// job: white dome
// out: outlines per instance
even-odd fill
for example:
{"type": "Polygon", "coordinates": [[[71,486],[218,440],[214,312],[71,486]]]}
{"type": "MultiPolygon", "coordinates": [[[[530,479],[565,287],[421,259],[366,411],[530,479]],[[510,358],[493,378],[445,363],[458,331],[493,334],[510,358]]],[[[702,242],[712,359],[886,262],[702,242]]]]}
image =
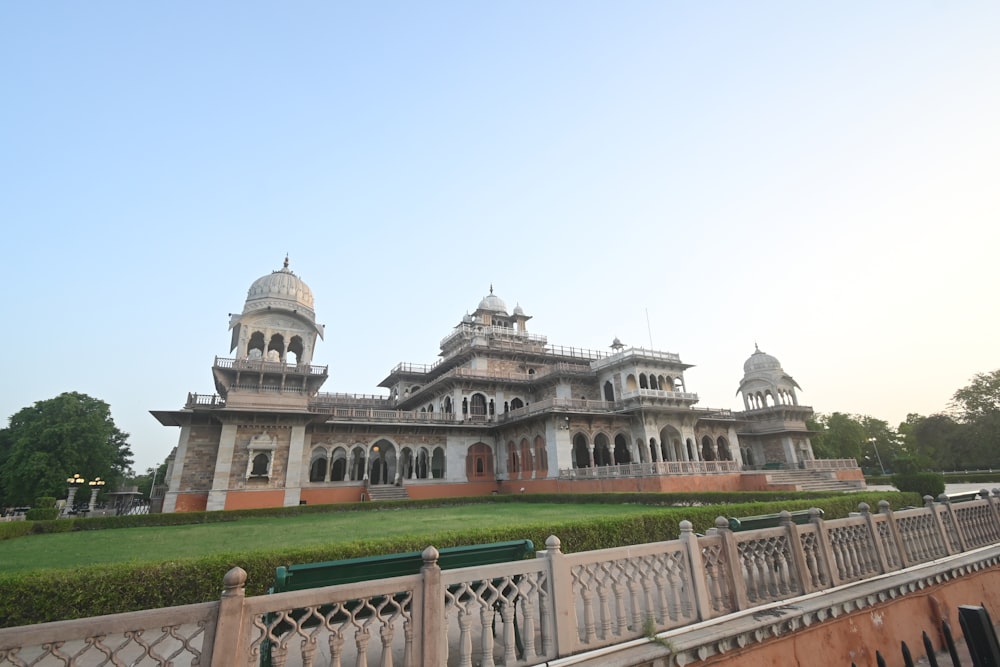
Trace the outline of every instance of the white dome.
{"type": "Polygon", "coordinates": [[[744,372],[748,375],[760,371],[777,370],[781,370],[781,363],[774,357],[761,351],[757,348],[754,353],[750,356],[744,364],[744,372]]]}
{"type": "Polygon", "coordinates": [[[502,299],[491,292],[492,293],[483,298],[478,307],[479,310],[483,310],[507,314],[507,308],[505,303],[502,299]]]}
{"type": "Polygon", "coordinates": [[[249,289],[243,312],[245,313],[270,308],[275,308],[295,312],[300,312],[314,320],[314,299],[311,289],[297,276],[288,267],[288,259],[286,258],[283,268],[257,279],[249,289]]]}

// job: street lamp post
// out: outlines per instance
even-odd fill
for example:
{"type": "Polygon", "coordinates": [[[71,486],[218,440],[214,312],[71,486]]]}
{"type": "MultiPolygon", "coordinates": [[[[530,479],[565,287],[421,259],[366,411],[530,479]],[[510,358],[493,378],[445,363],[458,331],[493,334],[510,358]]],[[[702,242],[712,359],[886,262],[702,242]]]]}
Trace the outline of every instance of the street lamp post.
{"type": "Polygon", "coordinates": [[[68,490],[66,505],[64,509],[64,513],[68,513],[72,511],[75,497],[78,488],[86,483],[86,481],[80,474],[76,473],[72,477],[67,478],[68,490]]]}
{"type": "Polygon", "coordinates": [[[877,446],[877,438],[873,437],[869,437],[868,441],[873,447],[878,463],[880,467],[881,473],[884,476],[886,472],[879,453],[877,446]]]}
{"type": "Polygon", "coordinates": [[[91,495],[89,503],[89,513],[94,513],[96,506],[96,500],[99,490],[107,483],[99,477],[94,478],[96,479],[90,481],[89,484],[91,488],[91,495]]]}

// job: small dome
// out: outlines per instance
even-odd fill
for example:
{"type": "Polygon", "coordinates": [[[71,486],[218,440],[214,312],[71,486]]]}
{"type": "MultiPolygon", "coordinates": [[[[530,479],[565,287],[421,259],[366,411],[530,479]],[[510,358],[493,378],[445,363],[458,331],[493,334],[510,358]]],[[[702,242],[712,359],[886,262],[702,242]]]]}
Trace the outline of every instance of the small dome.
{"type": "Polygon", "coordinates": [[[506,314],[507,312],[506,304],[502,299],[491,292],[489,295],[483,298],[478,307],[479,310],[502,313],[506,314]]]}
{"type": "Polygon", "coordinates": [[[286,257],[283,268],[257,279],[249,289],[243,313],[272,308],[301,312],[314,319],[314,299],[311,289],[297,276],[288,267],[288,258],[286,257]]]}
{"type": "Polygon", "coordinates": [[[755,351],[747,360],[744,364],[744,373],[749,374],[760,371],[773,370],[781,370],[781,363],[774,357],[761,351],[755,346],[755,351]]]}
{"type": "Polygon", "coordinates": [[[519,316],[523,316],[525,313],[520,304],[516,305],[514,311],[513,310],[513,315],[519,316]]]}
{"type": "Polygon", "coordinates": [[[468,313],[466,313],[462,319],[462,323],[466,324],[470,324],[474,322],[474,318],[468,313]]]}

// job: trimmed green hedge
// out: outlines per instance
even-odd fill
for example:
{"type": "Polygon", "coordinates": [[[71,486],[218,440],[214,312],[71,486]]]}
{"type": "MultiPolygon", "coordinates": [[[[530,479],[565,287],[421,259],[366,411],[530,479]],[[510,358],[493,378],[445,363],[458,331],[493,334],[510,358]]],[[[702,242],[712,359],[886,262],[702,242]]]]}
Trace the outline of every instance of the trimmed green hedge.
{"type": "MultiPolygon", "coordinates": [[[[822,498],[808,497],[816,494],[798,494],[800,499],[762,500],[738,504],[673,507],[650,507],[650,511],[620,519],[572,520],[558,524],[532,525],[442,533],[420,538],[403,538],[289,549],[276,544],[268,550],[208,556],[203,558],[156,563],[132,563],[90,567],[61,571],[35,571],[0,575],[0,628],[215,600],[219,599],[224,574],[236,565],[248,572],[247,595],[263,594],[272,582],[276,566],[420,550],[431,544],[442,547],[530,538],[538,550],[545,549],[545,540],[553,533],[560,538],[563,552],[577,552],[678,538],[680,520],[690,520],[696,532],[703,533],[713,526],[717,516],[750,516],[822,506],[826,519],[845,517],[865,501],[876,511],[880,499],[887,499],[893,508],[922,504],[916,494],[864,492],[822,498]]],[[[518,496],[510,501],[501,496],[488,498],[487,502],[544,502],[547,497],[518,496]]],[[[249,512],[203,513],[259,516],[268,509],[249,512]]],[[[619,501],[636,501],[636,496],[664,494],[619,494],[619,501]]],[[[38,523],[65,523],[99,521],[101,518],[38,523]]]]}
{"type": "Polygon", "coordinates": [[[902,492],[910,492],[917,493],[922,497],[928,495],[935,499],[945,492],[945,480],[943,474],[934,472],[914,472],[912,473],[897,473],[893,475],[893,485],[902,492]]]}

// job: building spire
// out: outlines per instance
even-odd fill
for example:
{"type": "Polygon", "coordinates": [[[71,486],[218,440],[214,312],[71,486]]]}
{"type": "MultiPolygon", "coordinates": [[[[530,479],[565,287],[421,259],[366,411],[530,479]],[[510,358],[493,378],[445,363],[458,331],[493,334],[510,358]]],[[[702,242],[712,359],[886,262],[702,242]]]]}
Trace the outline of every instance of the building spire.
{"type": "Polygon", "coordinates": [[[286,270],[288,270],[289,264],[289,257],[287,252],[284,260],[283,267],[286,270]]]}

